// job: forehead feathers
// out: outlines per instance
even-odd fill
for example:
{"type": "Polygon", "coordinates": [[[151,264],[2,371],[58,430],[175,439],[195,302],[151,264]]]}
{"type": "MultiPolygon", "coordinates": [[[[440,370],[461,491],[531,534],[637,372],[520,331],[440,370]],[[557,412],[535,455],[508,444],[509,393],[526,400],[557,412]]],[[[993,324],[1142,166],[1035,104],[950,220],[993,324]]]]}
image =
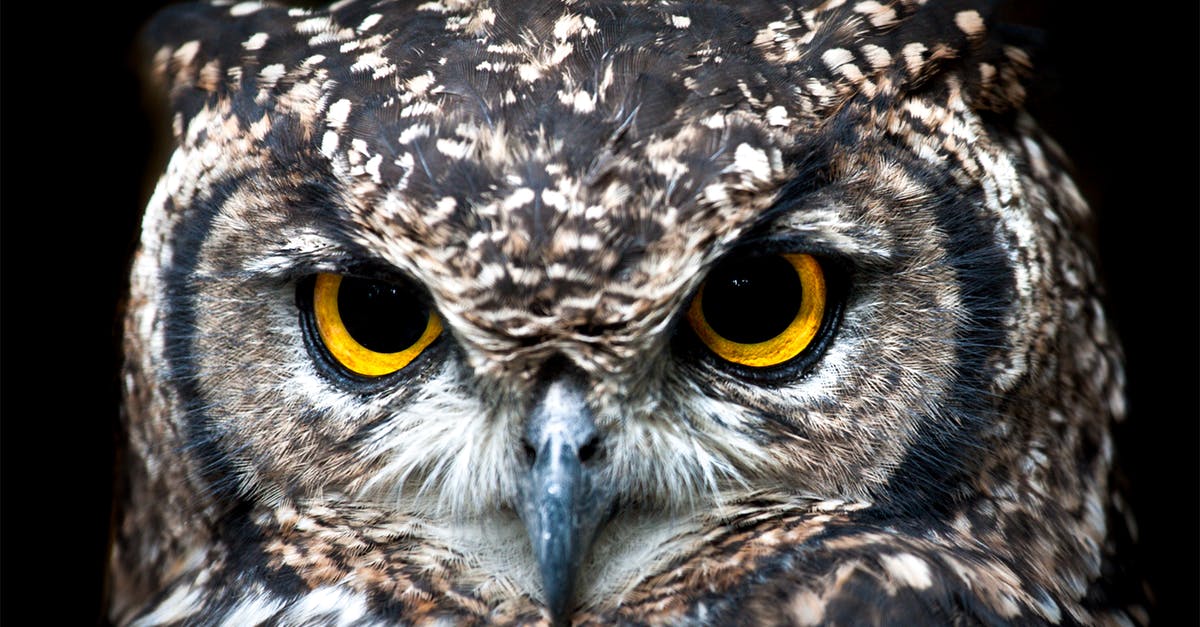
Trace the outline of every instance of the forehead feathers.
{"type": "Polygon", "coordinates": [[[659,327],[698,280],[699,273],[763,215],[790,183],[819,175],[822,137],[846,131],[857,110],[891,111],[900,99],[950,75],[975,108],[1002,110],[1020,103],[1025,54],[989,35],[979,10],[954,3],[899,2],[888,5],[870,1],[788,5],[748,2],[726,6],[708,3],[396,2],[337,2],[329,10],[309,11],[249,3],[176,7],[160,15],[146,33],[154,52],[153,73],[172,100],[174,132],[181,145],[205,139],[186,130],[198,114],[225,116],[225,128],[252,138],[262,151],[313,164],[339,192],[340,205],[326,211],[356,243],[420,278],[467,341],[500,354],[555,336],[618,351],[642,329],[659,327]]]}

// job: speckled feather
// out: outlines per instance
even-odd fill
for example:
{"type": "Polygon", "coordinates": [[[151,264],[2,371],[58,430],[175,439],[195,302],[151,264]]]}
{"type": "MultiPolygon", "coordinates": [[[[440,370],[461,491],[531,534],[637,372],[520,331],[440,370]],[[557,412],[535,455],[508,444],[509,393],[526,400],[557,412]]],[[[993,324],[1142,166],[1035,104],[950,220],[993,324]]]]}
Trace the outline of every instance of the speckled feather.
{"type": "Polygon", "coordinates": [[[1120,355],[1104,319],[1088,240],[1089,213],[1053,145],[1021,108],[1031,59],[976,2],[814,3],[340,2],[320,12],[249,3],[171,7],[145,31],[151,76],[170,113],[175,151],[147,209],[126,322],[124,502],[112,560],[111,618],[135,624],[536,623],[547,620],[529,549],[514,511],[520,463],[519,432],[539,375],[549,364],[568,361],[588,377],[588,400],[607,439],[606,476],[620,504],[582,569],[575,624],[650,624],[1128,624],[1145,620],[1115,548],[1128,531],[1120,497],[1111,492],[1111,423],[1124,417],[1120,355]],[[680,346],[680,317],[711,266],[734,250],[782,244],[843,260],[850,281],[841,323],[820,360],[799,376],[766,384],[739,378],[680,346]],[[368,389],[352,389],[322,374],[297,322],[295,286],[305,275],[365,269],[415,280],[445,321],[448,336],[401,373],[368,389]]]}

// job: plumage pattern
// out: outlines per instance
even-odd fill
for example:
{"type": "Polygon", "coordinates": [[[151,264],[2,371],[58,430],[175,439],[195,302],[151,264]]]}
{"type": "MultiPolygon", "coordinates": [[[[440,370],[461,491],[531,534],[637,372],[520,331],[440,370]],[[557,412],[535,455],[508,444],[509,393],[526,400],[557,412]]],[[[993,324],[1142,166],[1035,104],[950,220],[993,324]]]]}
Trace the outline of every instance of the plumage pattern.
{"type": "Polygon", "coordinates": [[[568,620],[577,624],[1128,623],[1143,613],[1121,590],[1116,542],[1126,533],[1120,498],[1110,491],[1111,423],[1124,417],[1120,356],[1099,303],[1084,202],[1064,170],[1064,159],[1021,108],[1031,57],[977,2],[854,3],[342,2],[316,12],[250,3],[172,7],[147,27],[150,75],[170,110],[175,151],[147,209],[126,322],[124,507],[112,560],[112,618],[119,623],[529,623],[568,620]],[[683,315],[714,265],[751,249],[808,253],[827,260],[835,290],[827,330],[798,366],[759,373],[721,363],[689,337],[683,315]],[[396,374],[369,380],[339,375],[302,321],[304,285],[319,272],[392,277],[416,284],[447,328],[441,339],[396,374]],[[597,457],[579,452],[591,490],[609,499],[561,616],[551,606],[541,553],[530,547],[528,432],[540,411],[559,416],[554,391],[579,402],[600,443],[597,457]]]}

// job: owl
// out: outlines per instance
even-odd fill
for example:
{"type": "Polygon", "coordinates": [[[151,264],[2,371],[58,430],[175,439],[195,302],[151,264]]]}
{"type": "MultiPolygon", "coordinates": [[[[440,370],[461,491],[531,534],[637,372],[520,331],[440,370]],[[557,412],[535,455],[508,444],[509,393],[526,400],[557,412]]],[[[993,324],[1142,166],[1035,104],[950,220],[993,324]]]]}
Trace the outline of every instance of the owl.
{"type": "Polygon", "coordinates": [[[1022,32],[997,23],[988,3],[951,1],[541,2],[343,0],[321,10],[249,2],[172,6],[144,31],[150,80],[169,121],[173,152],[145,212],[125,319],[124,436],[118,521],[110,563],[110,619],[119,624],[634,624],[1129,624],[1147,620],[1123,560],[1131,525],[1114,483],[1112,424],[1125,416],[1121,355],[1100,305],[1088,210],[1057,148],[1022,107],[1032,63],[1022,32]]]}

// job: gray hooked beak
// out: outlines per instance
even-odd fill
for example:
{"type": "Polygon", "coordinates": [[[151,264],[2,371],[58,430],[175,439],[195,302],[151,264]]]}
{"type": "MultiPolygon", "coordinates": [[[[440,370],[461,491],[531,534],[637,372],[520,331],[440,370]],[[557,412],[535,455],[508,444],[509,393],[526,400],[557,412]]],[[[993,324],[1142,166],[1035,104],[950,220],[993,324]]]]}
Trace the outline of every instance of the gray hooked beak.
{"type": "Polygon", "coordinates": [[[573,608],[576,578],[599,527],[608,517],[613,501],[611,489],[599,485],[598,471],[590,463],[600,452],[599,434],[591,412],[585,404],[583,385],[573,378],[561,377],[542,389],[526,426],[524,440],[531,465],[522,487],[520,514],[526,527],[539,568],[547,605],[553,625],[566,625],[573,608]]]}

